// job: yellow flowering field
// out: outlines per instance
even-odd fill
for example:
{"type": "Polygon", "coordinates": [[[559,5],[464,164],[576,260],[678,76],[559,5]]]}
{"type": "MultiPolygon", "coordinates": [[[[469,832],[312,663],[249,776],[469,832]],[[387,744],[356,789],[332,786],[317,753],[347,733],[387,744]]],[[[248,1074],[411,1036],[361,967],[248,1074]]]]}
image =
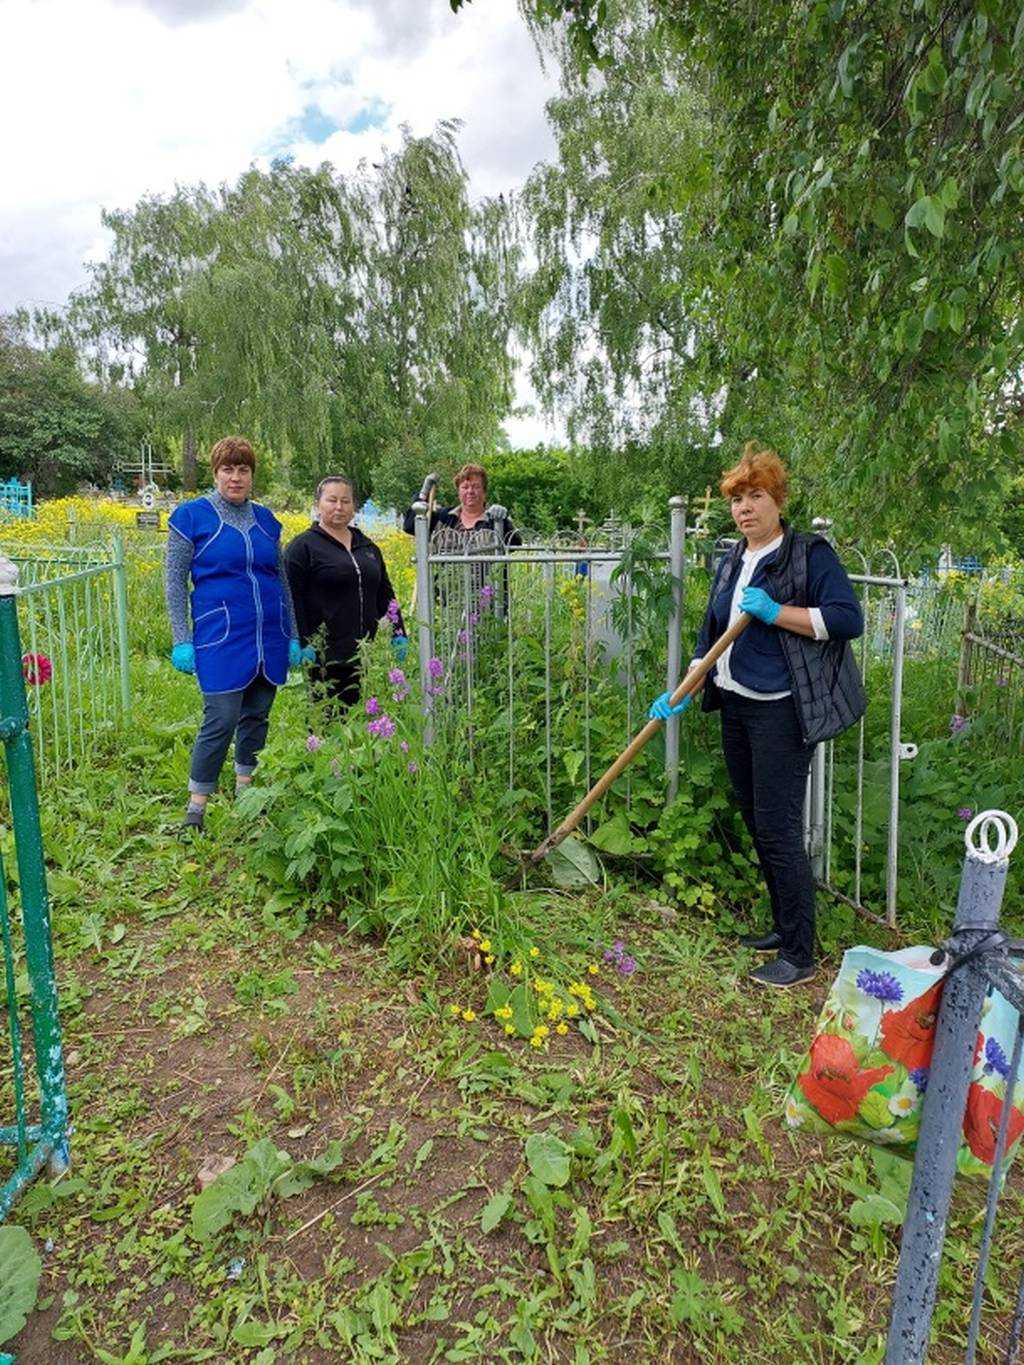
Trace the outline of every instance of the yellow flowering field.
{"type": "MultiPolygon", "coordinates": [[[[137,529],[136,514],[139,509],[108,498],[73,496],[46,501],[38,505],[36,515],[31,518],[0,516],[0,548],[8,552],[28,549],[90,543],[105,538],[114,531],[125,532],[133,560],[140,559],[140,573],[143,578],[156,578],[157,558],[145,551],[156,551],[164,544],[163,533],[137,529]]],[[[411,538],[396,529],[373,534],[373,538],[383,551],[397,597],[403,608],[409,608],[415,577],[411,538]]],[[[284,512],[276,514],[283,525],[286,542],[310,526],[306,513],[284,512]]]]}

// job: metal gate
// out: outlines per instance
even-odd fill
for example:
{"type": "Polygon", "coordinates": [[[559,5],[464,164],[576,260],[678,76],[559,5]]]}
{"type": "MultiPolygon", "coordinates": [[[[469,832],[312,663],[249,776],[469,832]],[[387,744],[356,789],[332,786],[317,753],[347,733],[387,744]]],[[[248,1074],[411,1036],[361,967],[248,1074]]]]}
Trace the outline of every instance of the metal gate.
{"type": "Polygon", "coordinates": [[[49,918],[49,906],[30,729],[16,608],[17,568],[0,555],[0,732],[5,752],[8,802],[15,841],[21,914],[19,923],[10,913],[7,896],[7,877],[0,858],[0,936],[2,940],[11,1060],[0,1072],[5,1099],[13,1101],[14,1123],[0,1128],[0,1143],[15,1150],[14,1169],[0,1189],[0,1220],[29,1181],[44,1166],[56,1175],[68,1165],[68,1111],[49,918]],[[24,998],[19,988],[23,967],[28,989],[24,998]]]}
{"type": "MultiPolygon", "coordinates": [[[[709,541],[700,519],[688,523],[686,500],[673,497],[663,533],[643,528],[644,556],[636,555],[637,533],[614,526],[587,535],[570,533],[508,549],[488,535],[430,544],[427,504],[415,504],[419,661],[428,734],[456,709],[467,722],[470,764],[474,763],[478,724],[495,728],[494,698],[501,696],[502,774],[510,794],[540,785],[546,833],[557,823],[554,792],[561,780],[561,798],[572,806],[644,723],[650,697],[664,686],[672,691],[682,677],[684,623],[695,629],[708,590],[703,572],[726,545],[709,541]],[[597,700],[608,710],[607,682],[594,682],[597,662],[615,678],[619,702],[611,707],[616,747],[598,754],[594,731],[597,700]],[[647,626],[652,601],[658,597],[668,608],[666,633],[654,640],[647,626]],[[531,680],[539,679],[539,693],[530,695],[531,680]]],[[[838,741],[817,747],[812,766],[805,809],[805,839],[819,885],[872,921],[896,926],[901,766],[917,752],[902,736],[903,664],[906,644],[907,584],[889,551],[873,564],[855,550],[842,555],[859,571],[851,574],[864,608],[866,629],[854,646],[867,685],[883,677],[885,726],[865,720],[838,741]]],[[[663,780],[670,800],[680,781],[680,717],[666,724],[663,780]]],[[[628,768],[620,781],[630,813],[636,775],[628,768]]]]}

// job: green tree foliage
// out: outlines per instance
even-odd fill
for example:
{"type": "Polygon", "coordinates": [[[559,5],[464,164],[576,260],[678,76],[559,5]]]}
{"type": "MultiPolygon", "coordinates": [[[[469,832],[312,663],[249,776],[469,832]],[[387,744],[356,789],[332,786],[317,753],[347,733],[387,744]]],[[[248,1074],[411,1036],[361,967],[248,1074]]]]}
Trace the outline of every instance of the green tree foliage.
{"type": "Polygon", "coordinates": [[[30,478],[38,495],[58,495],[70,491],[83,480],[106,484],[119,458],[131,455],[142,433],[141,415],[130,393],[84,380],[74,351],[63,345],[49,350],[30,345],[14,320],[0,318],[0,479],[30,478]]]}
{"type": "Polygon", "coordinates": [[[485,461],[489,476],[488,499],[507,506],[516,525],[540,532],[568,529],[576,525],[578,513],[582,511],[590,520],[602,519],[608,504],[595,498],[589,466],[579,453],[542,446],[532,450],[506,450],[490,455],[485,461]]]}
{"type": "Polygon", "coordinates": [[[511,367],[506,344],[517,255],[504,202],[471,203],[451,124],[427,138],[406,137],[397,152],[345,179],[326,164],[314,171],[277,161],[269,171],[249,170],[234,186],[180,188],[169,198],[145,198],[131,210],[104,215],[114,239],[111,251],[68,311],[71,331],[91,344],[102,373],[128,379],[141,392],[159,428],[177,432],[182,440],[186,479],[196,446],[233,430],[244,431],[285,457],[291,479],[309,484],[329,469],[343,468],[383,501],[404,498],[430,462],[491,449],[511,400],[511,367]]]}
{"type": "Polygon", "coordinates": [[[562,164],[536,176],[530,192],[540,266],[532,287],[533,324],[552,357],[563,346],[549,394],[585,359],[572,404],[585,427],[647,425],[654,445],[663,419],[723,438],[731,451],[749,434],[772,442],[794,457],[808,500],[862,535],[896,534],[909,543],[947,539],[958,525],[972,542],[983,543],[1020,456],[1024,253],[1024,15],[1018,0],[855,4],[822,0],[797,9],[782,0],[523,0],[524,12],[560,60],[565,94],[552,108],[562,164]],[[570,270],[586,280],[586,295],[571,297],[570,270]],[[633,244],[614,226],[627,219],[633,244]],[[560,233],[572,250],[553,245],[560,233]]]}

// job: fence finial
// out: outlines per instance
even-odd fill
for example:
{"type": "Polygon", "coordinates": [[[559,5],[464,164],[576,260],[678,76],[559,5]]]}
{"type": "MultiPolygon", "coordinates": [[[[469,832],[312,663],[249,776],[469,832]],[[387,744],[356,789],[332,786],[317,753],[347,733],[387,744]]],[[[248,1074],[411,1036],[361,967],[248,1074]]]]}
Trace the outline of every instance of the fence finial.
{"type": "Polygon", "coordinates": [[[995,810],[981,812],[971,820],[965,832],[965,842],[969,857],[983,863],[995,864],[1007,861],[1018,841],[1018,827],[1016,821],[1006,812],[995,810]],[[990,837],[994,834],[996,842],[994,848],[990,846],[990,837]],[[975,840],[976,830],[979,836],[975,840]]]}

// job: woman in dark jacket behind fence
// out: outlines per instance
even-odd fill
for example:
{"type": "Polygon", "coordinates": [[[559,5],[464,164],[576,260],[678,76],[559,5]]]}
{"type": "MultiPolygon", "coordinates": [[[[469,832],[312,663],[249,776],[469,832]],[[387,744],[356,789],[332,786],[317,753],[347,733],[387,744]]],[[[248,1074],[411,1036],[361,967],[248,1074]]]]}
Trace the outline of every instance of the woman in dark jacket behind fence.
{"type": "Polygon", "coordinates": [[[380,548],[357,527],[350,525],[356,513],[354,482],[344,476],[330,476],[321,481],[316,492],[316,523],[289,543],[284,557],[302,645],[316,648],[316,660],[311,670],[314,692],[330,703],[349,707],[358,701],[360,686],[359,641],[374,638],[382,618],[390,620],[392,631],[391,647],[398,664],[403,664],[408,647],[406,632],[380,548]]]}
{"type": "MultiPolygon", "coordinates": [[[[721,485],[742,538],[718,564],[691,668],[743,611],[754,618],[741,636],[724,652],[705,682],[703,708],[721,710],[723,754],[733,790],[754,844],[771,902],[772,930],[741,939],[745,947],[778,955],[751,973],[755,982],[780,987],[796,985],[814,976],[815,885],[803,840],[803,809],[809,763],[815,744],[838,735],[862,716],[867,702],[848,642],[863,633],[863,617],[856,594],[832,546],[820,536],[795,531],[780,517],[787,497],[788,473],[776,453],[749,441],[738,464],[724,474],[721,485]]],[[[690,697],[673,709],[665,692],[652,705],[650,715],[663,720],[686,709],[690,697]]]]}

